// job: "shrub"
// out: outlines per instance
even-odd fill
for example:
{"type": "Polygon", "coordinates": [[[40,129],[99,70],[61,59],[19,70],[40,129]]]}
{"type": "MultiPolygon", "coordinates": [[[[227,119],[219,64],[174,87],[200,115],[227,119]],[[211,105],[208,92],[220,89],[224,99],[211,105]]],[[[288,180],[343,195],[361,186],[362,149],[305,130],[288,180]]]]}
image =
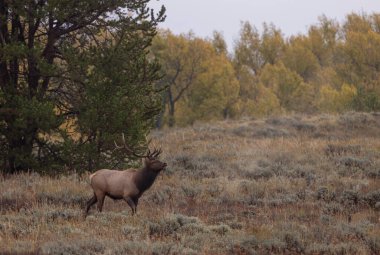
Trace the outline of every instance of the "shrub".
{"type": "Polygon", "coordinates": [[[231,229],[228,225],[222,224],[220,225],[210,226],[209,229],[214,232],[222,236],[227,234],[227,233],[231,231],[231,229]]]}
{"type": "Polygon", "coordinates": [[[286,248],[287,250],[299,253],[304,253],[305,248],[304,247],[298,236],[295,232],[286,232],[283,236],[283,240],[286,244],[286,248]]]}
{"type": "Polygon", "coordinates": [[[380,254],[380,238],[378,237],[370,237],[365,240],[365,242],[369,249],[372,254],[380,254]]]}
{"type": "Polygon", "coordinates": [[[32,243],[29,241],[17,241],[14,243],[12,243],[12,247],[8,247],[5,249],[0,246],[1,252],[0,250],[0,254],[5,255],[32,255],[39,254],[38,251],[39,250],[34,250],[33,243],[32,243]]]}
{"type": "Polygon", "coordinates": [[[166,220],[162,220],[158,223],[154,223],[152,222],[148,223],[149,233],[149,235],[154,236],[152,235],[166,236],[174,234],[180,227],[179,223],[177,221],[170,219],[164,219],[166,220]]]}
{"type": "Polygon", "coordinates": [[[214,198],[216,198],[220,196],[220,195],[223,191],[223,187],[220,187],[217,183],[212,185],[211,185],[205,188],[207,189],[205,190],[207,194],[214,198]]]}
{"type": "Polygon", "coordinates": [[[350,112],[342,115],[338,117],[338,123],[348,129],[355,129],[363,127],[374,123],[375,121],[374,117],[367,113],[355,112],[350,112]]]}
{"type": "Polygon", "coordinates": [[[272,239],[270,239],[262,241],[262,246],[269,254],[276,253],[283,253],[287,245],[286,244],[286,243],[276,238],[272,239]]]}
{"type": "Polygon", "coordinates": [[[305,132],[312,133],[310,132],[315,132],[317,128],[316,127],[316,126],[312,124],[299,121],[295,122],[291,125],[298,131],[305,132]]]}
{"type": "Polygon", "coordinates": [[[380,202],[380,190],[376,190],[376,191],[371,192],[367,194],[363,197],[363,199],[366,203],[372,207],[375,207],[376,205],[376,203],[380,202]]]}
{"type": "Polygon", "coordinates": [[[130,254],[135,255],[146,254],[150,254],[151,252],[148,245],[144,242],[136,241],[125,241],[127,242],[117,243],[109,243],[109,247],[113,247],[112,248],[108,253],[105,254],[120,255],[130,254]]]}
{"type": "Polygon", "coordinates": [[[345,154],[350,154],[357,155],[361,153],[361,146],[357,145],[340,145],[328,144],[326,148],[325,149],[325,154],[328,156],[334,157],[335,156],[341,156],[345,154]]]}
{"type": "Polygon", "coordinates": [[[123,226],[121,229],[123,234],[128,237],[134,234],[135,232],[136,234],[137,229],[134,227],[127,225],[123,226]]]}
{"type": "Polygon", "coordinates": [[[15,238],[16,239],[18,239],[22,237],[28,236],[35,231],[40,223],[40,219],[36,217],[31,216],[17,215],[0,215],[0,223],[1,221],[0,233],[3,233],[11,236],[15,238]]]}
{"type": "Polygon", "coordinates": [[[380,167],[376,168],[372,167],[370,168],[366,168],[364,172],[367,177],[369,178],[376,179],[380,179],[380,167]]]}
{"type": "Polygon", "coordinates": [[[206,244],[210,242],[210,237],[209,233],[199,233],[197,234],[191,235],[187,235],[182,238],[181,243],[184,247],[188,248],[197,252],[200,253],[206,244]]]}
{"type": "Polygon", "coordinates": [[[257,185],[255,181],[250,181],[244,180],[239,183],[239,188],[238,186],[239,191],[243,193],[243,200],[247,203],[251,205],[255,205],[259,204],[262,199],[264,198],[265,194],[265,190],[264,186],[260,185],[257,185]]]}
{"type": "Polygon", "coordinates": [[[243,237],[242,239],[233,240],[229,245],[229,247],[228,249],[230,254],[243,254],[252,255],[256,254],[256,250],[258,249],[259,245],[259,243],[255,237],[255,236],[250,235],[250,236],[243,237]]]}
{"type": "Polygon", "coordinates": [[[44,213],[47,220],[48,221],[55,221],[59,219],[68,220],[77,219],[81,217],[82,216],[80,212],[74,210],[68,209],[59,209],[57,210],[51,211],[47,211],[44,213]]]}
{"type": "Polygon", "coordinates": [[[269,199],[266,201],[267,205],[272,207],[276,207],[293,204],[297,203],[298,199],[297,195],[293,194],[282,194],[278,197],[269,199]]]}
{"type": "Polygon", "coordinates": [[[30,208],[31,206],[30,200],[24,196],[24,195],[17,192],[8,192],[4,191],[0,196],[0,212],[3,211],[3,212],[7,210],[18,211],[23,208],[30,208]]]}
{"type": "Polygon", "coordinates": [[[157,242],[152,244],[152,255],[156,255],[167,254],[167,255],[174,254],[182,254],[183,248],[183,247],[178,245],[174,243],[167,243],[161,242],[157,242]]]}
{"type": "Polygon", "coordinates": [[[326,187],[320,187],[316,192],[316,198],[319,200],[329,201],[333,201],[336,197],[336,196],[335,192],[330,192],[328,188],[326,187]]]}
{"type": "Polygon", "coordinates": [[[180,228],[189,224],[198,224],[199,222],[198,218],[194,217],[190,217],[179,214],[174,214],[164,219],[161,219],[158,223],[150,222],[148,223],[149,233],[151,235],[167,236],[173,234],[180,229],[180,228]]]}
{"type": "Polygon", "coordinates": [[[198,187],[194,187],[187,185],[185,185],[181,187],[183,192],[186,197],[193,198],[193,199],[198,196],[201,192],[200,188],[198,187]]]}
{"type": "Polygon", "coordinates": [[[358,204],[359,200],[359,196],[358,192],[357,192],[353,190],[344,190],[340,198],[340,202],[343,204],[348,205],[354,205],[358,204]]]}
{"type": "Polygon", "coordinates": [[[256,168],[256,169],[252,171],[248,170],[242,170],[243,174],[243,177],[247,178],[245,179],[255,180],[264,179],[268,179],[275,175],[271,169],[261,168],[256,168]]]}
{"type": "Polygon", "coordinates": [[[323,213],[330,215],[334,215],[343,213],[344,211],[344,209],[341,204],[334,202],[330,202],[332,203],[325,204],[323,208],[323,213]]]}
{"type": "Polygon", "coordinates": [[[39,202],[46,203],[50,203],[58,205],[63,205],[68,206],[73,205],[77,205],[81,206],[85,204],[89,198],[88,194],[82,192],[78,193],[72,192],[69,190],[59,190],[55,192],[41,191],[37,192],[36,197],[39,202]]]}
{"type": "Polygon", "coordinates": [[[175,167],[177,167],[179,172],[183,174],[190,175],[196,178],[215,178],[216,174],[215,169],[222,169],[224,166],[220,161],[218,157],[210,155],[204,155],[200,156],[183,154],[176,157],[173,163],[175,167]]]}
{"type": "Polygon", "coordinates": [[[171,216],[179,223],[181,227],[186,225],[188,224],[195,223],[199,223],[199,219],[196,217],[191,217],[180,214],[175,214],[171,216]]]}
{"type": "Polygon", "coordinates": [[[342,157],[341,159],[340,157],[338,164],[350,168],[358,168],[362,170],[366,169],[367,167],[371,166],[371,161],[367,159],[358,158],[352,157],[342,157]]]}
{"type": "Polygon", "coordinates": [[[367,235],[367,233],[369,230],[374,228],[374,225],[368,221],[364,220],[366,221],[362,221],[355,224],[340,224],[336,226],[336,229],[339,234],[343,236],[343,238],[356,238],[360,240],[365,240],[367,235]]]}
{"type": "Polygon", "coordinates": [[[191,223],[184,226],[180,228],[181,233],[184,233],[188,235],[196,235],[202,233],[208,233],[210,232],[208,228],[204,225],[200,223],[191,223]]]}
{"type": "Polygon", "coordinates": [[[290,125],[294,125],[292,124],[299,122],[296,120],[291,118],[283,117],[273,117],[269,118],[265,121],[267,124],[279,126],[281,125],[283,126],[290,125]]]}
{"type": "Polygon", "coordinates": [[[95,239],[86,239],[82,240],[69,240],[63,241],[65,240],[54,242],[50,242],[46,243],[41,246],[41,254],[59,254],[72,255],[95,254],[99,254],[104,253],[106,247],[102,242],[95,239]]]}
{"type": "Polygon", "coordinates": [[[233,222],[228,222],[228,225],[231,229],[240,230],[243,228],[243,225],[237,221],[231,221],[233,222]]]}
{"type": "Polygon", "coordinates": [[[324,225],[330,225],[333,221],[334,223],[334,219],[330,216],[326,215],[321,215],[320,218],[321,223],[324,225]]]}
{"type": "Polygon", "coordinates": [[[241,126],[234,128],[232,131],[233,134],[237,136],[244,137],[250,136],[250,133],[251,135],[253,129],[251,127],[247,126],[241,126]]]}
{"type": "Polygon", "coordinates": [[[272,138],[285,137],[289,137],[293,135],[288,131],[284,129],[277,128],[271,127],[262,127],[264,128],[257,129],[253,132],[252,136],[256,138],[272,138]]]}
{"type": "Polygon", "coordinates": [[[156,204],[159,205],[169,200],[173,197],[174,193],[174,189],[168,186],[166,186],[161,188],[160,189],[160,190],[153,192],[149,194],[146,199],[149,201],[151,201],[156,204]]]}
{"type": "Polygon", "coordinates": [[[316,254],[332,254],[336,255],[361,254],[359,251],[358,247],[351,243],[341,243],[337,244],[332,244],[328,245],[324,244],[313,244],[308,247],[307,248],[305,252],[307,254],[311,254],[309,255],[316,254]]]}

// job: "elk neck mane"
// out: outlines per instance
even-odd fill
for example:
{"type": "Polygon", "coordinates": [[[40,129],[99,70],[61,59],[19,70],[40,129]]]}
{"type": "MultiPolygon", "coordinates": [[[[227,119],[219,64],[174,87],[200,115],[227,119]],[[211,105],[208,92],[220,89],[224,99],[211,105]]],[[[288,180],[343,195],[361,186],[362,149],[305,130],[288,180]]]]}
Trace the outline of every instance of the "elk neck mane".
{"type": "Polygon", "coordinates": [[[137,171],[136,172],[134,177],[135,183],[137,187],[140,191],[144,191],[150,187],[154,182],[158,174],[158,172],[156,172],[149,170],[145,165],[144,167],[140,169],[137,171]]]}

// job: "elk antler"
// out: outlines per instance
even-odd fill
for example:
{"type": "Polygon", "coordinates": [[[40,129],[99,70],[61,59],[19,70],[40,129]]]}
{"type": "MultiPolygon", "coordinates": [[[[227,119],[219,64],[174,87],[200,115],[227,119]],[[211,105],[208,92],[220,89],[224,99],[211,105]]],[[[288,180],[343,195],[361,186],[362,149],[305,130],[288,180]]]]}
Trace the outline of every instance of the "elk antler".
{"type": "Polygon", "coordinates": [[[161,153],[162,152],[161,148],[157,150],[156,147],[152,153],[151,153],[149,149],[148,154],[148,158],[150,159],[154,159],[158,157],[161,153]]]}
{"type": "Polygon", "coordinates": [[[125,140],[124,132],[123,134],[122,132],[122,137],[123,145],[121,146],[117,145],[116,141],[114,141],[114,142],[116,149],[124,149],[130,154],[131,154],[136,157],[141,158],[149,157],[150,153],[150,152],[149,150],[147,155],[140,155],[133,151],[127,144],[125,140]]]}

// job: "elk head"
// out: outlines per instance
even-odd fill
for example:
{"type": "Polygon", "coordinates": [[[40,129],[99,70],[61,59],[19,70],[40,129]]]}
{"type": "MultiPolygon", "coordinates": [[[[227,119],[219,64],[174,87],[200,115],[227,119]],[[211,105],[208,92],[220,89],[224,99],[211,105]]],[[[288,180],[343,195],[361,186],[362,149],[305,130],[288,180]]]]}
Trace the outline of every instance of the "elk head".
{"type": "Polygon", "coordinates": [[[145,164],[146,168],[158,173],[166,168],[167,164],[160,161],[158,158],[162,151],[161,149],[157,150],[158,149],[154,149],[153,153],[152,151],[151,153],[149,149],[147,155],[147,156],[145,159],[145,164]]]}

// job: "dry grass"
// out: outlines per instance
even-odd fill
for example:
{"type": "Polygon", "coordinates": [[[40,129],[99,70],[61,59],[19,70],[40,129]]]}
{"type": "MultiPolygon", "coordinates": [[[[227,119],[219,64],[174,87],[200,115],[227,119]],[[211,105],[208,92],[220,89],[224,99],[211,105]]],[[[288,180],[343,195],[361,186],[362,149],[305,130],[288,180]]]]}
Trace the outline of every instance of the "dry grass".
{"type": "Polygon", "coordinates": [[[90,216],[83,220],[82,211],[85,202],[92,195],[86,176],[69,175],[55,178],[42,177],[34,173],[0,177],[0,253],[21,254],[260,254],[380,254],[380,114],[349,113],[341,116],[320,115],[312,117],[300,116],[283,117],[260,120],[230,121],[211,124],[201,124],[188,128],[157,131],[152,134],[154,142],[162,147],[165,153],[163,157],[170,167],[141,199],[137,216],[132,217],[127,204],[106,199],[103,214],[92,210],[90,216]]]}

